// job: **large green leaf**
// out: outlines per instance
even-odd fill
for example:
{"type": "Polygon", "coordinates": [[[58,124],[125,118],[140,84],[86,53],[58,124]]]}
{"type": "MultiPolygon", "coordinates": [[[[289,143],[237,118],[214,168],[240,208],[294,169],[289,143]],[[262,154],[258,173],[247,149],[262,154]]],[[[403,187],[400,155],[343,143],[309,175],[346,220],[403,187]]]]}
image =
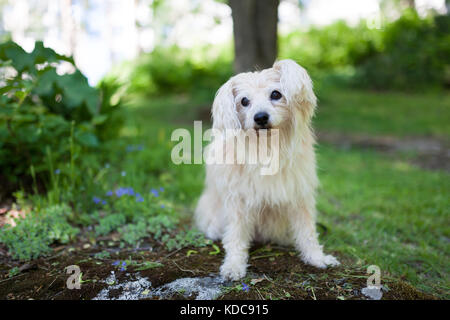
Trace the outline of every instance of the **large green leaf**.
{"type": "Polygon", "coordinates": [[[72,74],[67,74],[62,76],[58,78],[58,84],[63,91],[65,100],[65,102],[69,108],[76,108],[81,107],[84,103],[92,116],[98,114],[99,98],[99,94],[97,89],[90,87],[86,78],[81,72],[77,71],[72,74]]]}
{"type": "Polygon", "coordinates": [[[36,70],[33,57],[24,50],[17,44],[11,41],[1,44],[0,45],[0,59],[4,61],[11,60],[14,68],[20,73],[27,70],[31,73],[35,73],[36,70]]]}
{"type": "Polygon", "coordinates": [[[97,138],[94,133],[88,132],[80,132],[75,135],[75,136],[78,142],[82,145],[88,147],[97,147],[99,144],[99,142],[97,138]]]}
{"type": "Polygon", "coordinates": [[[44,96],[52,94],[53,89],[55,83],[57,82],[59,75],[57,75],[56,70],[52,68],[48,68],[40,75],[39,80],[36,84],[34,91],[37,95],[44,96]]]}

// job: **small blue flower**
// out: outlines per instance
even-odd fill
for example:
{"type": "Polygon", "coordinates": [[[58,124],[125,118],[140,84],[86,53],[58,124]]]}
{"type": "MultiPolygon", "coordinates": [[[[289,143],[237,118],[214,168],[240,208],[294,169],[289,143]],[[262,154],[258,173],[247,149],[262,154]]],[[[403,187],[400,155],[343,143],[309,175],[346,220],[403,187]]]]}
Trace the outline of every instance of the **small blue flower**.
{"type": "Polygon", "coordinates": [[[122,268],[121,266],[120,271],[125,271],[126,270],[123,266],[122,268]]]}
{"type": "Polygon", "coordinates": [[[112,265],[117,266],[119,265],[120,261],[116,260],[118,261],[114,261],[112,264],[112,265]]]}
{"type": "Polygon", "coordinates": [[[128,264],[124,261],[122,263],[123,268],[124,267],[128,264]]]}
{"type": "Polygon", "coordinates": [[[116,196],[120,198],[121,197],[124,195],[126,195],[128,192],[126,188],[123,188],[122,187],[118,188],[115,192],[116,196]]]}
{"type": "Polygon", "coordinates": [[[108,163],[106,163],[105,166],[106,169],[109,169],[110,168],[110,164],[108,163]]]}
{"type": "Polygon", "coordinates": [[[130,187],[126,188],[126,194],[130,195],[131,196],[135,195],[134,189],[130,187]]]}
{"type": "Polygon", "coordinates": [[[106,200],[102,200],[102,205],[106,205],[107,203],[107,201],[106,200]]]}
{"type": "Polygon", "coordinates": [[[165,205],[163,204],[162,203],[160,207],[163,209],[165,208],[165,205]]]}
{"type": "Polygon", "coordinates": [[[126,176],[126,172],[124,171],[122,171],[121,174],[122,177],[125,177],[126,176]]]}
{"type": "Polygon", "coordinates": [[[163,192],[165,190],[163,189],[165,188],[161,187],[159,188],[160,192],[163,192]]]}
{"type": "Polygon", "coordinates": [[[137,145],[136,148],[137,151],[142,151],[144,148],[144,146],[142,145],[137,145]]]}
{"type": "Polygon", "coordinates": [[[61,171],[60,169],[56,169],[54,173],[57,175],[58,175],[62,172],[61,171]]]}
{"type": "Polygon", "coordinates": [[[160,196],[159,195],[159,194],[158,190],[152,188],[150,192],[156,197],[160,196]]]}
{"type": "Polygon", "coordinates": [[[242,290],[246,292],[250,291],[249,290],[249,288],[247,284],[243,283],[242,284],[242,290]]]}
{"type": "Polygon", "coordinates": [[[92,198],[94,203],[97,204],[99,204],[102,200],[99,198],[94,196],[93,198],[92,198]]]}
{"type": "Polygon", "coordinates": [[[139,202],[144,202],[144,198],[138,193],[136,193],[136,201],[139,202]]]}
{"type": "Polygon", "coordinates": [[[106,196],[110,197],[111,196],[113,195],[113,191],[108,191],[107,193],[106,191],[106,196]]]}

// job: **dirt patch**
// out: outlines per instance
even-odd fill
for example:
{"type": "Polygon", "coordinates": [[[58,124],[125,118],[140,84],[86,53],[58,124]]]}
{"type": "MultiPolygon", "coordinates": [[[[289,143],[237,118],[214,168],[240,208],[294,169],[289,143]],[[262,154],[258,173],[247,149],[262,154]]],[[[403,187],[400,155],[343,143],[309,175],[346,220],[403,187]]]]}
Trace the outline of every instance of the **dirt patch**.
{"type": "MultiPolygon", "coordinates": [[[[117,247],[94,247],[84,250],[82,246],[67,247],[50,257],[38,259],[26,264],[8,261],[4,255],[0,265],[0,299],[63,299],[88,300],[96,298],[103,289],[111,287],[106,296],[110,299],[131,296],[124,294],[124,290],[133,290],[137,285],[141,299],[161,299],[158,295],[148,294],[149,290],[160,288],[182,278],[210,279],[220,286],[221,293],[217,295],[217,299],[295,299],[299,300],[310,299],[368,299],[360,292],[366,285],[367,276],[363,267],[351,266],[350,261],[344,262],[344,266],[326,270],[321,270],[302,264],[293,249],[265,246],[256,246],[251,249],[248,276],[237,282],[217,282],[218,271],[223,258],[223,249],[218,255],[212,247],[198,248],[187,248],[177,251],[169,252],[157,244],[150,242],[142,249],[121,249],[117,247]],[[66,273],[66,267],[77,264],[81,271],[81,289],[68,289],[66,283],[70,275],[66,273]],[[10,277],[9,271],[14,267],[26,266],[19,273],[10,277]],[[111,283],[107,280],[112,274],[115,278],[111,283]]],[[[402,281],[391,278],[387,275],[382,275],[383,299],[434,299],[434,297],[423,293],[402,281]]],[[[167,289],[163,299],[195,299],[197,294],[173,291],[169,295],[167,289]]]]}
{"type": "Polygon", "coordinates": [[[427,137],[415,137],[399,138],[388,136],[372,136],[356,134],[345,134],[319,131],[317,134],[319,142],[331,144],[343,149],[349,149],[353,148],[368,149],[393,155],[400,153],[408,153],[412,154],[410,161],[421,168],[433,170],[442,170],[450,172],[450,141],[445,141],[440,139],[427,137]]]}

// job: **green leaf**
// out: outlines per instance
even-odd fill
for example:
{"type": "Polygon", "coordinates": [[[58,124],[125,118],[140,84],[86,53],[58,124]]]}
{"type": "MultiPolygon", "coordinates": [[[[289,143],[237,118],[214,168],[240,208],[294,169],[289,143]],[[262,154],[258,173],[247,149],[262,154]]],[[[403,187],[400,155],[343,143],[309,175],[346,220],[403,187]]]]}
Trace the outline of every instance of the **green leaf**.
{"type": "Polygon", "coordinates": [[[137,268],[134,270],[141,271],[146,270],[154,268],[162,267],[163,265],[162,263],[149,261],[145,261],[144,263],[140,264],[138,268],[137,268]]]}
{"type": "Polygon", "coordinates": [[[45,72],[40,75],[39,80],[34,90],[34,92],[38,95],[42,96],[49,95],[52,93],[54,84],[58,81],[58,76],[55,69],[51,68],[52,69],[47,69],[45,72]]]}
{"type": "Polygon", "coordinates": [[[92,133],[88,132],[86,132],[82,133],[76,134],[76,138],[78,142],[84,146],[89,147],[97,147],[99,144],[99,142],[96,136],[92,133]]]}
{"type": "Polygon", "coordinates": [[[108,116],[106,115],[97,115],[99,116],[95,116],[92,120],[92,123],[95,125],[99,125],[104,123],[108,118],[108,116]]]}
{"type": "Polygon", "coordinates": [[[212,247],[216,250],[214,251],[209,252],[210,255],[216,255],[220,253],[220,249],[217,245],[213,244],[212,243],[212,247]]]}
{"type": "Polygon", "coordinates": [[[12,66],[20,73],[26,70],[30,71],[32,73],[36,73],[36,69],[34,65],[33,57],[24,50],[18,45],[11,41],[6,42],[0,45],[0,59],[4,61],[11,60],[12,62],[12,66]]]}

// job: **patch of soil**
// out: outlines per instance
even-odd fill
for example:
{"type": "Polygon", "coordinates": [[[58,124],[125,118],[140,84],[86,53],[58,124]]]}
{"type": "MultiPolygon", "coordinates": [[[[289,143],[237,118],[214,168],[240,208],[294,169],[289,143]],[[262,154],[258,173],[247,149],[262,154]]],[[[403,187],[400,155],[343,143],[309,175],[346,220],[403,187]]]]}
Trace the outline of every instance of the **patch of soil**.
{"type": "MultiPolygon", "coordinates": [[[[198,248],[190,248],[169,252],[156,243],[150,241],[141,249],[121,249],[117,246],[108,247],[94,246],[84,250],[82,245],[62,248],[58,248],[54,255],[46,258],[41,258],[25,264],[9,261],[4,255],[0,262],[0,299],[58,299],[81,300],[92,299],[98,295],[100,291],[108,286],[105,280],[113,271],[118,282],[122,283],[139,276],[148,280],[153,288],[169,283],[177,279],[189,277],[206,277],[217,274],[223,258],[223,248],[218,255],[212,247],[198,248]],[[70,275],[66,273],[66,268],[71,265],[78,265],[82,273],[81,289],[68,289],[66,283],[70,275]],[[158,262],[163,265],[142,271],[142,262],[158,262]],[[122,270],[113,262],[129,260],[135,262],[122,270]],[[10,268],[23,266],[19,274],[9,277],[10,268]],[[108,251],[107,257],[100,258],[96,253],[108,251]],[[195,250],[196,252],[188,255],[189,250],[195,250]]],[[[367,276],[363,267],[353,266],[349,261],[342,261],[344,265],[337,268],[320,270],[302,263],[292,248],[273,247],[260,245],[252,248],[249,263],[248,274],[246,278],[234,283],[230,282],[223,288],[223,293],[218,299],[367,299],[360,291],[366,286],[367,276]],[[248,286],[248,290],[243,286],[243,282],[248,286]]],[[[435,297],[421,292],[404,282],[382,275],[383,299],[435,299],[435,297]]],[[[175,294],[167,299],[195,299],[194,296],[185,296],[181,294],[175,294]]],[[[120,295],[120,292],[109,292],[110,298],[120,295]]],[[[158,297],[148,297],[154,299],[158,297]]]]}
{"type": "Polygon", "coordinates": [[[415,137],[399,138],[387,136],[372,136],[356,134],[345,134],[333,132],[326,132],[320,131],[317,133],[318,141],[334,145],[344,149],[357,148],[373,150],[393,155],[396,153],[414,153],[411,162],[421,168],[433,170],[442,170],[450,172],[450,141],[446,141],[435,138],[427,137],[415,137]]]}

